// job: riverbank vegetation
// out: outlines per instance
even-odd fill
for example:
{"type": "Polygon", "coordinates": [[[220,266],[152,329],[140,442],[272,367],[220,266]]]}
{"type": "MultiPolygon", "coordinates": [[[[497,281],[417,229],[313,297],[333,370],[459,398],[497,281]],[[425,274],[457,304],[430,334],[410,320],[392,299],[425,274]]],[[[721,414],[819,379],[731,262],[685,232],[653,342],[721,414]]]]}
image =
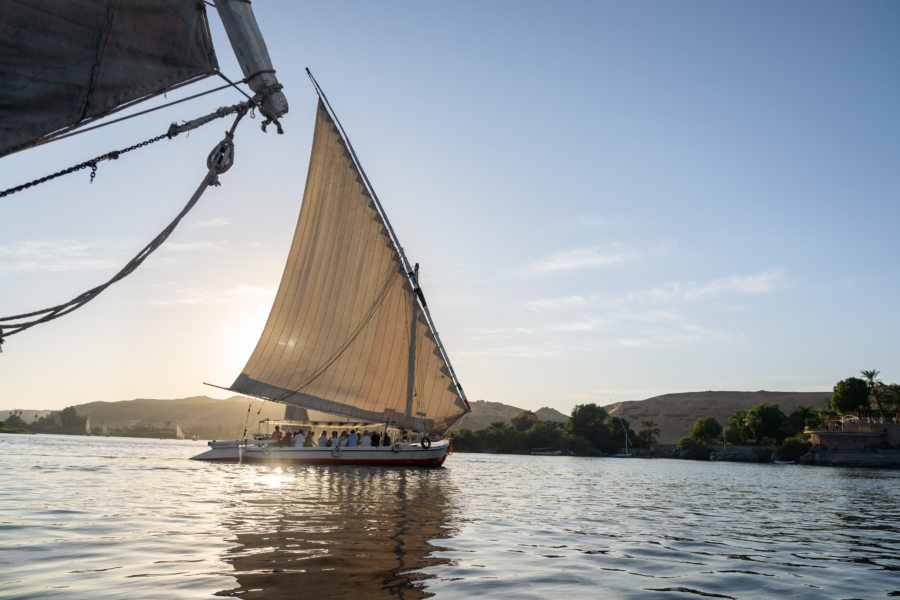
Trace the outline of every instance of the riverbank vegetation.
{"type": "MultiPolygon", "coordinates": [[[[68,407],[60,411],[54,411],[49,414],[37,418],[31,422],[26,422],[22,417],[21,411],[13,411],[4,421],[0,422],[0,433],[21,433],[25,434],[36,433],[72,435],[86,435],[87,417],[78,414],[74,407],[68,407]]],[[[175,438],[174,425],[165,428],[143,425],[137,425],[132,427],[109,428],[107,434],[122,437],[175,438]]],[[[102,426],[91,426],[91,435],[102,435],[102,426]]]]}
{"type": "Polygon", "coordinates": [[[498,421],[486,428],[475,432],[468,429],[462,429],[451,432],[455,450],[465,452],[490,452],[528,454],[534,448],[561,450],[580,455],[593,456],[623,452],[626,446],[626,435],[630,445],[651,448],[660,432],[653,421],[643,421],[640,435],[631,428],[626,420],[613,417],[602,407],[592,403],[576,406],[566,422],[542,422],[532,411],[524,411],[512,418],[508,422],[498,421]]]}
{"type": "Polygon", "coordinates": [[[818,410],[811,406],[801,406],[787,416],[776,403],[761,403],[746,411],[738,410],[733,412],[724,426],[712,417],[706,416],[697,420],[689,435],[681,439],[676,450],[680,457],[702,460],[708,459],[712,453],[727,446],[762,446],[779,447],[775,455],[781,460],[793,460],[810,450],[810,444],[803,439],[803,431],[823,428],[840,417],[849,415],[872,421],[900,422],[900,384],[885,384],[877,379],[879,370],[862,370],[863,379],[852,377],[841,380],[835,384],[832,396],[826,408],[818,410]]]}
{"type": "Polygon", "coordinates": [[[26,423],[22,418],[20,411],[13,411],[7,418],[5,421],[0,421],[0,433],[25,434],[34,433],[28,429],[26,423]]]}

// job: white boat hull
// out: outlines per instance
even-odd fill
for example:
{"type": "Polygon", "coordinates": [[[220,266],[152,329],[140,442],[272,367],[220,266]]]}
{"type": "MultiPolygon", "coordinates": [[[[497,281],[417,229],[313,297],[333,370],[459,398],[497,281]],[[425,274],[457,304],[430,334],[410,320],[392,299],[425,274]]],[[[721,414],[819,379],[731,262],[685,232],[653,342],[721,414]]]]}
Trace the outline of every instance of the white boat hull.
{"type": "Polygon", "coordinates": [[[434,443],[427,449],[418,444],[398,444],[388,447],[293,447],[270,444],[259,445],[252,441],[208,442],[210,449],[191,458],[195,460],[219,462],[276,463],[347,465],[440,467],[450,452],[450,443],[446,439],[434,443]]]}

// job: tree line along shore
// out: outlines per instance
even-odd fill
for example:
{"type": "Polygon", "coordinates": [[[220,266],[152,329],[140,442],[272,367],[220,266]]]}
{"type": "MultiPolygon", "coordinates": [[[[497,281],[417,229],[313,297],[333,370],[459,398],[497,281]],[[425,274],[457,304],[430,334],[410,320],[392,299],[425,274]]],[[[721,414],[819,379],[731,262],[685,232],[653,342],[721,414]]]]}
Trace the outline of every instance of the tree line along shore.
{"type": "MultiPolygon", "coordinates": [[[[53,411],[48,414],[40,416],[30,422],[26,422],[21,411],[12,411],[5,421],[0,421],[0,433],[12,433],[31,434],[35,433],[73,435],[85,435],[89,417],[77,413],[76,407],[68,407],[60,411],[53,411]]],[[[162,427],[143,425],[128,427],[107,428],[106,435],[121,437],[176,438],[174,424],[169,423],[162,427]]],[[[104,433],[102,425],[91,427],[91,435],[100,435],[104,433]]]]}
{"type": "MultiPolygon", "coordinates": [[[[863,378],[851,377],[837,382],[826,407],[801,406],[786,415],[776,403],[760,403],[746,410],[735,410],[723,425],[713,416],[699,417],[688,434],[674,446],[658,444],[659,428],[654,419],[642,420],[636,431],[626,419],[616,417],[596,404],[577,405],[565,423],[543,422],[531,411],[523,411],[507,422],[499,421],[477,431],[462,429],[453,433],[454,449],[463,452],[492,452],[526,454],[537,448],[563,450],[570,454],[596,456],[630,453],[634,456],[674,457],[697,460],[723,459],[767,462],[773,460],[792,462],[815,450],[809,432],[828,428],[850,416],[860,422],[900,428],[900,384],[885,384],[877,379],[878,370],[861,371],[863,378]]],[[[892,443],[886,435],[877,446],[865,450],[900,450],[900,443],[892,443]]]]}
{"type": "MultiPolygon", "coordinates": [[[[708,460],[712,455],[735,460],[794,460],[814,449],[808,431],[827,427],[850,414],[859,420],[892,424],[900,423],[900,384],[885,384],[877,379],[878,370],[861,371],[862,378],[852,377],[837,382],[824,408],[801,405],[787,415],[776,402],[762,402],[745,410],[734,410],[724,424],[712,416],[703,416],[697,419],[689,433],[674,444],[659,444],[660,428],[655,419],[641,419],[636,428],[627,420],[596,404],[583,404],[575,407],[565,421],[544,420],[532,411],[522,411],[507,420],[498,420],[476,431],[466,428],[450,431],[455,450],[463,452],[493,452],[526,454],[538,449],[588,456],[599,456],[628,453],[634,456],[653,456],[708,460]],[[737,448],[750,448],[754,451],[735,452],[737,448]]],[[[44,433],[85,435],[87,417],[78,413],[74,406],[37,416],[30,423],[23,420],[21,412],[13,411],[0,425],[0,433],[44,433]]],[[[164,422],[158,425],[138,424],[108,428],[105,434],[117,436],[175,438],[175,424],[164,422]]],[[[892,444],[885,439],[879,444],[883,450],[900,448],[900,440],[892,444]]],[[[95,423],[91,433],[99,435],[102,428],[95,423]]]]}

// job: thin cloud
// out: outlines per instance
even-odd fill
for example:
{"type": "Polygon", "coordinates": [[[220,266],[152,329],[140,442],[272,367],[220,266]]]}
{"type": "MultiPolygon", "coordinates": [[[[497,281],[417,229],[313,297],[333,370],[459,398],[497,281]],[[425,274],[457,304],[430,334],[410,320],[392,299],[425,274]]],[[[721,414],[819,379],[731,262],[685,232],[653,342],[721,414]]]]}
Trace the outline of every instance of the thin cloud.
{"type": "Polygon", "coordinates": [[[192,224],[191,227],[194,228],[211,228],[228,226],[232,224],[233,219],[228,217],[216,217],[211,219],[192,224]]]}
{"type": "Polygon", "coordinates": [[[504,338],[508,338],[518,336],[528,336],[532,335],[536,332],[533,327],[498,327],[482,329],[474,332],[470,338],[474,340],[504,338]]]}
{"type": "Polygon", "coordinates": [[[678,344],[696,342],[701,339],[701,335],[690,333],[660,333],[660,334],[638,337],[634,337],[620,338],[619,345],[630,348],[663,348],[678,344]]]}
{"type": "Polygon", "coordinates": [[[553,254],[527,265],[521,270],[520,274],[526,276],[535,276],[555,273],[604,267],[620,264],[634,259],[635,253],[628,249],[615,244],[607,248],[596,246],[570,250],[553,254]]]}
{"type": "Polygon", "coordinates": [[[225,242],[198,241],[185,243],[173,242],[167,242],[160,247],[161,250],[165,250],[169,252],[176,253],[195,252],[217,250],[224,246],[225,242]]]}
{"type": "Polygon", "coordinates": [[[117,258],[95,256],[104,250],[101,244],[69,241],[50,241],[38,240],[20,242],[16,244],[0,246],[0,271],[11,272],[67,272],[108,270],[118,265],[117,258]]]}
{"type": "Polygon", "coordinates": [[[560,344],[543,342],[532,344],[517,344],[491,347],[489,348],[480,348],[476,350],[461,350],[454,353],[461,357],[487,359],[488,358],[547,359],[556,358],[563,354],[563,348],[560,344]]]}
{"type": "Polygon", "coordinates": [[[535,310],[557,310],[574,308],[588,305],[591,301],[591,296],[575,295],[561,297],[542,299],[526,302],[526,307],[535,310]]]}
{"type": "Polygon", "coordinates": [[[714,280],[704,285],[698,286],[691,284],[685,287],[684,294],[687,299],[701,298],[721,295],[730,293],[754,295],[767,294],[783,283],[785,274],[784,269],[772,269],[754,275],[740,276],[730,276],[714,280]]]}
{"type": "Polygon", "coordinates": [[[562,323],[548,324],[545,329],[552,331],[571,332],[591,332],[602,331],[608,329],[612,319],[588,317],[582,320],[562,323]]]}
{"type": "MultiPolygon", "coordinates": [[[[737,275],[714,279],[706,283],[686,282],[671,282],[645,290],[615,296],[600,294],[573,295],[527,301],[524,305],[529,309],[539,311],[556,311],[588,307],[603,307],[610,310],[637,304],[668,304],[676,302],[692,301],[728,295],[762,295],[770,293],[787,284],[785,269],[770,269],[756,274],[741,276],[737,275]]],[[[747,306],[737,305],[743,310],[747,306]]]]}
{"type": "Polygon", "coordinates": [[[276,290],[272,288],[244,285],[223,290],[203,288],[178,288],[173,290],[165,297],[160,297],[147,301],[150,306],[206,306],[228,304],[241,302],[248,299],[267,298],[274,297],[276,290]]]}

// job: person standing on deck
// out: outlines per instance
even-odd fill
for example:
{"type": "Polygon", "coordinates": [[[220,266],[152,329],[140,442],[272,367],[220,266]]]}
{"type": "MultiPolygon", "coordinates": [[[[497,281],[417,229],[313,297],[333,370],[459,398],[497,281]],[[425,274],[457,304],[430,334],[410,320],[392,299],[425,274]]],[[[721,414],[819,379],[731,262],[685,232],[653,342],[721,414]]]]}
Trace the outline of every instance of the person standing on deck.
{"type": "Polygon", "coordinates": [[[347,443],[348,447],[357,447],[359,442],[359,438],[355,430],[351,430],[347,443]]]}
{"type": "Polygon", "coordinates": [[[325,430],[324,429],[319,439],[318,444],[319,447],[325,447],[329,446],[329,440],[327,436],[327,434],[325,430]]]}
{"type": "Polygon", "coordinates": [[[293,447],[298,448],[304,446],[306,438],[302,430],[299,430],[294,434],[293,439],[293,447]]]}

